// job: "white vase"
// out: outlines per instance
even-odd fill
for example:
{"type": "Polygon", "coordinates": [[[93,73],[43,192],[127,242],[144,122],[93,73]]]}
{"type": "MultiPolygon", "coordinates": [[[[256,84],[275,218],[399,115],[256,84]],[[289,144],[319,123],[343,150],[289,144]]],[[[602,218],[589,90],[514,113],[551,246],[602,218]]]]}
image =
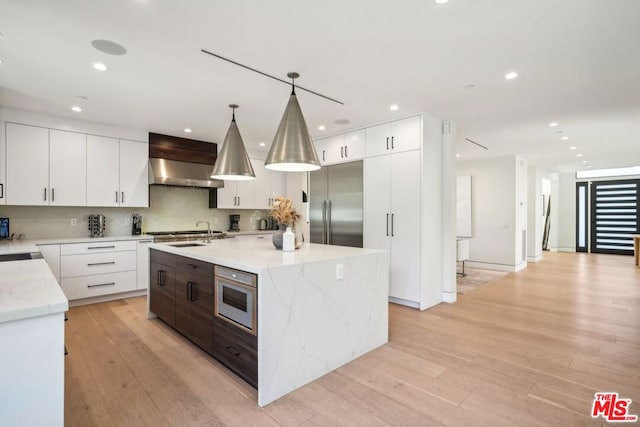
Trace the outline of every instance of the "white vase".
{"type": "Polygon", "coordinates": [[[285,252],[291,252],[295,251],[295,234],[292,232],[291,227],[288,226],[285,232],[282,237],[282,251],[285,252]]]}

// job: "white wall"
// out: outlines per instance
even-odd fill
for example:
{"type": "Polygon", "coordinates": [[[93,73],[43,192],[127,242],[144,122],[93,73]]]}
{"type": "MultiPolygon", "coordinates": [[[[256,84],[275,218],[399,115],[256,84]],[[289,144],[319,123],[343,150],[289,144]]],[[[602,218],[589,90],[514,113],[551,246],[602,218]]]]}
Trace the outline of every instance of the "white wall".
{"type": "Polygon", "coordinates": [[[528,195],[528,172],[527,162],[520,155],[515,155],[515,182],[516,200],[515,223],[515,241],[514,264],[517,271],[527,266],[527,238],[528,203],[527,199],[528,195]]]}
{"type": "Polygon", "coordinates": [[[571,172],[569,173],[560,173],[558,183],[558,211],[559,215],[558,220],[558,241],[557,250],[567,252],[575,252],[576,232],[575,228],[576,214],[576,209],[575,192],[576,184],[575,173],[571,172]]]}
{"type": "Polygon", "coordinates": [[[515,245],[519,242],[526,218],[526,192],[521,181],[526,179],[526,161],[523,166],[518,167],[522,170],[517,172],[517,161],[516,156],[504,156],[485,159],[480,159],[465,161],[457,161],[457,175],[472,175],[472,227],[473,236],[469,241],[470,253],[469,266],[507,271],[515,271],[523,262],[515,262],[521,255],[521,245],[517,249],[515,245]],[[523,212],[517,213],[516,197],[522,198],[524,202],[523,212]],[[516,178],[520,183],[520,194],[516,189],[516,178]],[[520,237],[516,239],[516,231],[520,237]]]}
{"type": "Polygon", "coordinates": [[[544,224],[543,209],[543,201],[542,203],[543,191],[542,174],[538,168],[534,166],[529,166],[528,171],[528,184],[527,231],[528,240],[527,243],[527,262],[539,262],[542,258],[542,240],[544,224]]]}

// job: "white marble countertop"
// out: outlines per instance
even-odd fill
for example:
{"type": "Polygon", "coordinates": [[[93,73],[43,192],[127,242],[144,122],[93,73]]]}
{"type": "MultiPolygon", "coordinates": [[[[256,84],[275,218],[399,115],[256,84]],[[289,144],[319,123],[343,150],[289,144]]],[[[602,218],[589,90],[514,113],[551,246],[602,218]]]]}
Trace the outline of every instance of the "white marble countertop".
{"type": "Polygon", "coordinates": [[[151,248],[207,262],[226,266],[258,274],[264,269],[314,262],[381,252],[377,250],[307,243],[294,252],[284,252],[275,248],[270,240],[220,239],[206,245],[180,248],[171,245],[181,244],[186,242],[156,243],[149,246],[151,248]]]}
{"type": "Polygon", "coordinates": [[[37,245],[58,244],[68,244],[94,242],[123,241],[132,240],[142,240],[153,239],[153,236],[143,234],[134,236],[130,235],[120,236],[108,236],[100,238],[83,237],[61,238],[32,239],[18,240],[0,240],[0,254],[24,253],[29,252],[39,252],[37,245]]]}
{"type": "Polygon", "coordinates": [[[67,311],[69,303],[67,299],[44,259],[0,262],[0,323],[42,316],[67,311]]]}

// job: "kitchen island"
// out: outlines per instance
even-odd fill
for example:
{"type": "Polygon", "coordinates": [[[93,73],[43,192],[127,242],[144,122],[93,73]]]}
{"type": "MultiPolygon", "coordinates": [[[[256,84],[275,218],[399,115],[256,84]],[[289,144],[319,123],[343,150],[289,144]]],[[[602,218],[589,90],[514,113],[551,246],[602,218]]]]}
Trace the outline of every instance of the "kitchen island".
{"type": "MultiPolygon", "coordinates": [[[[32,425],[63,426],[64,412],[64,313],[68,308],[68,301],[43,258],[17,261],[0,262],[0,425],[6,426],[21,425],[32,425]]],[[[13,250],[36,249],[27,244],[15,244],[13,250]]],[[[4,253],[15,253],[5,247],[4,253]]]]}
{"type": "MultiPolygon", "coordinates": [[[[257,315],[256,320],[258,405],[263,406],[382,345],[388,341],[388,265],[386,252],[356,248],[309,244],[291,253],[275,250],[270,240],[224,239],[200,246],[180,247],[169,244],[152,244],[151,249],[226,268],[254,274],[257,278],[257,315]]],[[[214,307],[210,307],[212,322],[214,307]]],[[[156,273],[152,270],[152,283],[156,273]]],[[[213,337],[215,347],[217,331],[213,337]]],[[[176,286],[176,301],[178,301],[178,291],[176,286]]]]}

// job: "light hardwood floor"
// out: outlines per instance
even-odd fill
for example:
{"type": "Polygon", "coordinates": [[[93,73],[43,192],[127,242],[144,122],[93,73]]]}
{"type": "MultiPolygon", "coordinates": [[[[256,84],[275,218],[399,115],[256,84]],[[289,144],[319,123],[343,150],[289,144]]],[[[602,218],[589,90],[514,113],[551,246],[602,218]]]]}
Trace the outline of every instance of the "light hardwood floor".
{"type": "Polygon", "coordinates": [[[442,304],[424,312],[390,304],[390,343],[261,409],[256,405],[257,392],[159,320],[145,319],[146,301],[144,297],[70,309],[65,340],[70,354],[66,357],[65,420],[67,426],[353,426],[438,426],[566,426],[605,425],[602,419],[589,418],[594,392],[613,391],[633,400],[630,412],[640,415],[640,268],[634,267],[632,257],[604,255],[544,253],[544,260],[518,273],[508,275],[469,294],[461,296],[456,304],[442,304]]]}

